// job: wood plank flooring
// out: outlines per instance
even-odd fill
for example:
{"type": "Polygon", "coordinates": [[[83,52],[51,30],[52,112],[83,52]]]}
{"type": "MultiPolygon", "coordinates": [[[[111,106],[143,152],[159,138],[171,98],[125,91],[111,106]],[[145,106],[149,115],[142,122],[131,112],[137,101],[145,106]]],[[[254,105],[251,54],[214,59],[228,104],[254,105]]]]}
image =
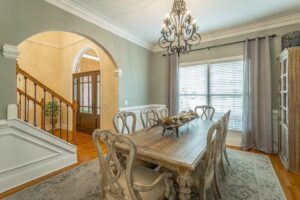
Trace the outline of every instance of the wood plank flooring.
{"type": "MultiPolygon", "coordinates": [[[[23,189],[40,182],[49,178],[62,172],[70,169],[74,167],[87,162],[98,157],[93,142],[91,135],[86,134],[78,132],[77,137],[78,163],[63,169],[57,171],[22,185],[0,194],[0,199],[1,199],[23,189]]],[[[300,199],[300,175],[293,174],[286,171],[283,167],[279,160],[279,158],[275,155],[268,155],[272,163],[281,184],[288,200],[296,200],[300,199]]],[[[239,147],[228,146],[228,148],[236,149],[237,150],[241,150],[239,147]]],[[[263,154],[263,153],[253,150],[249,151],[255,153],[263,154]]]]}

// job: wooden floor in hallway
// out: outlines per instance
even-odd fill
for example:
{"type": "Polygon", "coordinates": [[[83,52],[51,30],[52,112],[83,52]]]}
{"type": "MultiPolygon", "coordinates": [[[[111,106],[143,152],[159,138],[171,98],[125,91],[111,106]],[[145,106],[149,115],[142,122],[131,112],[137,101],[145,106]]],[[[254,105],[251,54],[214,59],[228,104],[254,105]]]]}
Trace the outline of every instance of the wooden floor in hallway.
{"type": "MultiPolygon", "coordinates": [[[[63,169],[57,171],[47,175],[25,184],[18,187],[10,190],[1,194],[0,195],[0,199],[1,199],[23,189],[40,182],[49,178],[62,172],[70,169],[74,167],[85,163],[93,159],[97,158],[97,153],[93,141],[92,136],[90,135],[78,132],[77,135],[77,143],[78,159],[78,163],[63,169]]],[[[300,199],[300,175],[293,174],[286,171],[281,164],[277,155],[268,155],[276,172],[280,182],[288,200],[296,200],[300,199]]],[[[237,150],[241,150],[240,148],[236,147],[229,146],[228,148],[236,149],[237,150]]],[[[263,153],[253,150],[249,152],[262,154],[263,153]]]]}

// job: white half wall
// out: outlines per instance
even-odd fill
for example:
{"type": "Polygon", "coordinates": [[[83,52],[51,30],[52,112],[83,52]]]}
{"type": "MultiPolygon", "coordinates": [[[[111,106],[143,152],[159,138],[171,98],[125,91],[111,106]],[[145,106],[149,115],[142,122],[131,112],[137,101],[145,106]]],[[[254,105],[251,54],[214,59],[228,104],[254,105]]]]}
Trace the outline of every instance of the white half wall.
{"type": "MultiPolygon", "coordinates": [[[[142,129],[143,127],[142,122],[140,116],[141,111],[145,109],[150,109],[155,111],[159,108],[162,107],[166,107],[165,105],[153,104],[149,105],[147,105],[132,107],[128,107],[120,108],[120,111],[123,111],[132,112],[136,114],[137,120],[136,129],[137,131],[142,129]]],[[[128,118],[129,121],[127,122],[130,124],[132,123],[131,118],[128,118]]]]}
{"type": "Polygon", "coordinates": [[[58,138],[25,122],[15,119],[8,120],[4,120],[0,121],[0,193],[7,190],[15,187],[42,176],[58,170],[72,164],[77,163],[77,147],[58,138]]]}

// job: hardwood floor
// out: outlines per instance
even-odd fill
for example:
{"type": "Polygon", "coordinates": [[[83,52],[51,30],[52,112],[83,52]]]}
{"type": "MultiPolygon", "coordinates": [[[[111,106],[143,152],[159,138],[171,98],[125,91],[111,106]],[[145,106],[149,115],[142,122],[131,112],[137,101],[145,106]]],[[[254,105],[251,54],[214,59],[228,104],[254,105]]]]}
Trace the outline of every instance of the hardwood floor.
{"type": "MultiPolygon", "coordinates": [[[[91,135],[86,134],[78,132],[77,137],[78,163],[63,169],[57,171],[22,185],[0,194],[0,199],[1,199],[23,189],[40,182],[49,178],[62,172],[70,169],[74,167],[87,162],[93,159],[97,158],[97,155],[91,135]]],[[[300,175],[293,174],[286,171],[283,167],[279,160],[279,158],[275,155],[268,155],[271,161],[284,191],[288,200],[296,200],[300,199],[300,175]]],[[[239,147],[228,146],[228,148],[239,150],[241,150],[239,147]]],[[[250,152],[261,154],[264,154],[258,151],[252,150],[250,152]]]]}

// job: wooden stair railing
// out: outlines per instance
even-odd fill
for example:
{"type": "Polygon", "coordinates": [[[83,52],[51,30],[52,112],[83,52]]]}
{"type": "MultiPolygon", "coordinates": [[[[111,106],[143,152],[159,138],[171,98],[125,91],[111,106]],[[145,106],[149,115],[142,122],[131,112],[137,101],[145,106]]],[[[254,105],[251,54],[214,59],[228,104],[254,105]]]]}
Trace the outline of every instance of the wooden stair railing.
{"type": "Polygon", "coordinates": [[[29,102],[33,102],[33,125],[37,127],[37,106],[41,107],[41,125],[40,127],[44,130],[46,130],[46,116],[50,117],[50,121],[51,129],[47,131],[69,142],[71,135],[71,142],[76,145],[76,126],[77,102],[75,101],[71,103],[63,97],[45,85],[29,74],[25,71],[20,68],[17,63],[17,67],[16,73],[17,77],[21,75],[24,79],[24,90],[17,88],[18,100],[19,98],[18,105],[19,110],[18,113],[19,118],[22,119],[22,111],[23,113],[23,120],[29,123],[29,106],[30,106],[29,102]],[[70,132],[69,127],[69,109],[73,110],[72,111],[72,132],[70,132]],[[66,126],[64,131],[62,126],[63,110],[63,106],[65,109],[66,126]],[[31,81],[33,84],[33,95],[30,95],[28,91],[28,81],[31,81]],[[56,117],[55,113],[59,114],[59,132],[56,131],[55,122],[56,117]],[[38,97],[37,91],[39,87],[42,92],[42,97],[38,97]],[[47,104],[47,98],[50,94],[50,100],[47,104]],[[22,102],[22,97],[25,100],[22,102]],[[22,110],[22,108],[22,104],[24,106],[22,110]],[[57,101],[59,102],[57,106],[57,101]]]}

